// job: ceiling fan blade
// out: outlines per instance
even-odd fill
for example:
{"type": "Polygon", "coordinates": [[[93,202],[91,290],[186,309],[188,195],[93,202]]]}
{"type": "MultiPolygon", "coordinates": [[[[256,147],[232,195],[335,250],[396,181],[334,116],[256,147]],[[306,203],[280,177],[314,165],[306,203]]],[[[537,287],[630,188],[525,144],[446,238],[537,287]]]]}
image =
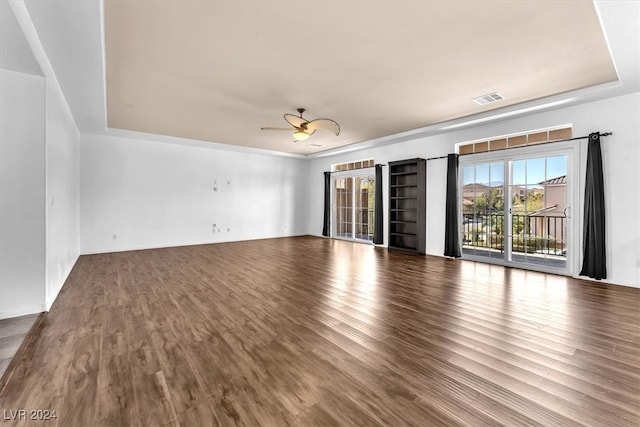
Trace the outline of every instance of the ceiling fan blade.
{"type": "Polygon", "coordinates": [[[291,114],[284,114],[284,117],[285,121],[291,125],[296,128],[300,128],[303,123],[307,123],[307,120],[299,116],[298,116],[291,114]]]}
{"type": "Polygon", "coordinates": [[[321,129],[326,130],[333,132],[337,136],[340,132],[340,126],[334,120],[321,118],[322,119],[316,119],[311,121],[306,124],[306,128],[310,131],[321,130],[321,129]]]}
{"type": "Polygon", "coordinates": [[[261,127],[260,130],[267,130],[284,131],[292,131],[292,129],[290,128],[272,127],[261,127]]]}

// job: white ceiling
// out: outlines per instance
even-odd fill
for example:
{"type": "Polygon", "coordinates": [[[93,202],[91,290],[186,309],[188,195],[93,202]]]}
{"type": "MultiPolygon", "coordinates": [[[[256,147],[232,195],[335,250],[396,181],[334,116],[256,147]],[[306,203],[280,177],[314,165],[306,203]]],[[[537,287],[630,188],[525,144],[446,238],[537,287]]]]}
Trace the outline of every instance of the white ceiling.
{"type": "Polygon", "coordinates": [[[140,132],[294,153],[308,154],[362,141],[374,142],[389,135],[439,131],[457,122],[557,101],[576,103],[640,90],[640,8],[637,2],[575,2],[365,2],[305,2],[226,2],[106,1],[105,7],[107,51],[103,50],[102,1],[43,1],[25,0],[27,7],[81,132],[98,133],[110,132],[107,127],[140,132]],[[287,132],[260,132],[260,126],[285,126],[281,115],[298,107],[306,107],[308,118],[329,117],[342,124],[340,137],[318,132],[305,143],[293,143],[287,132]],[[498,90],[508,99],[485,106],[474,105],[469,98],[498,90]]]}

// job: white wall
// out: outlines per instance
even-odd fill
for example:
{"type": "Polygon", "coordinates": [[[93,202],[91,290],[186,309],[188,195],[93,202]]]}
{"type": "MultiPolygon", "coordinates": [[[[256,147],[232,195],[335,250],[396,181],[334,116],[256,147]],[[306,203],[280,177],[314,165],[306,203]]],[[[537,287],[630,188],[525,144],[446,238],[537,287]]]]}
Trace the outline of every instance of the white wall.
{"type": "Polygon", "coordinates": [[[63,95],[57,83],[47,79],[46,90],[46,280],[46,309],[50,308],[79,256],[79,134],[63,95]]]}
{"type": "MultiPolygon", "coordinates": [[[[613,131],[613,135],[602,139],[605,176],[608,277],[607,282],[640,287],[640,227],[636,212],[640,207],[640,193],[636,190],[640,184],[638,169],[640,162],[640,127],[637,122],[640,109],[640,92],[628,95],[554,110],[475,127],[375,148],[370,148],[344,154],[313,159],[309,168],[309,234],[321,235],[323,204],[323,171],[330,170],[331,164],[370,158],[374,158],[377,163],[386,163],[390,161],[418,157],[426,158],[444,155],[453,151],[456,143],[572,123],[575,136],[586,135],[593,131],[613,131]]],[[[444,243],[444,207],[446,179],[446,160],[432,160],[427,164],[427,254],[442,255],[444,243]]],[[[581,141],[581,167],[579,172],[581,206],[584,200],[584,169],[586,162],[586,141],[581,141]]],[[[385,218],[388,218],[387,206],[388,186],[384,181],[385,218]]],[[[581,219],[583,209],[580,205],[576,213],[581,219]]],[[[385,229],[385,245],[387,233],[385,229]]]]}
{"type": "Polygon", "coordinates": [[[83,134],[80,148],[81,192],[81,250],[83,254],[93,253],[287,236],[305,234],[308,226],[306,191],[308,187],[307,161],[302,159],[220,149],[206,143],[185,145],[112,136],[83,134]],[[216,232],[212,232],[212,224],[216,224],[216,232]]]}
{"type": "Polygon", "coordinates": [[[0,69],[0,319],[43,311],[45,298],[45,126],[45,83],[43,77],[0,69]]]}
{"type": "MultiPolygon", "coordinates": [[[[612,131],[614,135],[602,138],[602,150],[604,174],[606,214],[607,252],[608,282],[624,284],[640,287],[640,252],[637,245],[640,240],[640,223],[637,212],[640,208],[640,176],[638,165],[640,165],[640,127],[638,119],[640,112],[640,93],[633,94],[604,101],[592,106],[586,105],[576,107],[575,114],[580,117],[580,129],[585,131],[602,129],[612,131]],[[589,122],[591,127],[586,127],[589,122]]],[[[584,198],[584,170],[587,152],[586,148],[582,151],[581,190],[581,203],[584,198]]]]}
{"type": "Polygon", "coordinates": [[[0,290],[0,318],[34,313],[49,309],[79,256],[79,191],[78,184],[79,140],[78,131],[54,72],[24,4],[1,2],[0,60],[3,76],[0,88],[2,100],[1,122],[3,127],[2,184],[4,194],[2,212],[3,233],[1,238],[3,250],[1,272],[3,283],[0,290]]]}

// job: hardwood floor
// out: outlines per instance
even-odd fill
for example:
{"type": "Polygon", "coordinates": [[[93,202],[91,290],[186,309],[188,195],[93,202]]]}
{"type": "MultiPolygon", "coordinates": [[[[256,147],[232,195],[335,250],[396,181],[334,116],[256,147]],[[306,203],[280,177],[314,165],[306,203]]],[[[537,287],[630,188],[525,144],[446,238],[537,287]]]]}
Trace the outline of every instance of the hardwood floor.
{"type": "Polygon", "coordinates": [[[9,425],[108,426],[360,425],[377,426],[482,425],[639,426],[640,418],[640,290],[436,257],[415,257],[348,242],[309,237],[302,237],[96,255],[81,257],[51,311],[42,320],[0,397],[5,419],[19,409],[55,411],[57,418],[48,422],[3,420],[9,425]]]}
{"type": "Polygon", "coordinates": [[[0,320],[0,392],[6,380],[4,374],[12,361],[13,357],[18,353],[29,331],[40,318],[41,314],[35,314],[0,320]]]}

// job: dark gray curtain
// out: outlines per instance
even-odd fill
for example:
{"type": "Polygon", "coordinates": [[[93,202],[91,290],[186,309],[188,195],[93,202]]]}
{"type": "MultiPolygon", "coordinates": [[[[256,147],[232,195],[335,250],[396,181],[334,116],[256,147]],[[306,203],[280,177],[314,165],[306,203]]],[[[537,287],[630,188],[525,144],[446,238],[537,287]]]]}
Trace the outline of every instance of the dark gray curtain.
{"type": "Polygon", "coordinates": [[[375,167],[375,190],[374,225],[374,233],[373,244],[383,244],[384,237],[383,232],[384,227],[383,220],[383,207],[382,184],[382,165],[378,164],[375,167]]]}
{"type": "Polygon", "coordinates": [[[607,278],[606,266],[605,223],[605,211],[602,157],[599,133],[591,133],[589,137],[586,172],[584,214],[583,245],[583,262],[580,274],[599,280],[607,278]]]}
{"type": "Polygon", "coordinates": [[[324,172],[324,215],[322,235],[328,237],[330,236],[330,202],[331,180],[331,172],[324,172]]]}
{"type": "Polygon", "coordinates": [[[459,240],[458,219],[458,154],[449,154],[447,157],[448,162],[447,175],[446,198],[445,236],[445,246],[444,255],[451,257],[461,257],[459,240]]]}

